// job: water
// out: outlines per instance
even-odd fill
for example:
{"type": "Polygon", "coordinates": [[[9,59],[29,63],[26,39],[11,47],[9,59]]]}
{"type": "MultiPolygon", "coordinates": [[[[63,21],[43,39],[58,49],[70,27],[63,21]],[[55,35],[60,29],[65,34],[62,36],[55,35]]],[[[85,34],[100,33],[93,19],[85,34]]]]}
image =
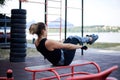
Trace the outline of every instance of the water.
{"type": "MultiPolygon", "coordinates": [[[[120,33],[115,32],[117,33],[115,33],[111,32],[108,32],[104,33],[84,33],[84,37],[86,34],[96,34],[100,37],[99,38],[96,42],[102,42],[115,43],[120,43],[120,33]]],[[[60,35],[59,33],[48,33],[48,37],[49,39],[60,40],[59,34],[60,35]]],[[[31,34],[27,33],[27,39],[32,40],[33,38],[37,38],[37,36],[29,35],[31,34]]],[[[67,36],[74,35],[82,36],[81,35],[81,33],[67,33],[67,36]]],[[[64,38],[64,33],[61,33],[61,40],[65,39],[64,38]]]]}

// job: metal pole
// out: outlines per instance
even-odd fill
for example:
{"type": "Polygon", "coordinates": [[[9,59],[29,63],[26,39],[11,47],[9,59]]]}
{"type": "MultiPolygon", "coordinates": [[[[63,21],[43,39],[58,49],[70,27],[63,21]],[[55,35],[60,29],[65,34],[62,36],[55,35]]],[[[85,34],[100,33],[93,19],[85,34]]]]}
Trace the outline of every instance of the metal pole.
{"type": "Polygon", "coordinates": [[[5,35],[5,43],[7,43],[7,34],[6,30],[7,24],[6,18],[6,14],[4,14],[5,18],[4,16],[5,21],[5,25],[4,29],[5,35]]]}
{"type": "Polygon", "coordinates": [[[67,33],[66,35],[67,31],[67,0],[65,0],[65,31],[64,29],[65,33],[65,41],[66,39],[67,33]]]}
{"type": "Polygon", "coordinates": [[[47,26],[47,0],[45,0],[45,23],[47,26]]]}
{"type": "MultiPolygon", "coordinates": [[[[83,20],[84,22],[83,18],[84,20],[84,14],[83,16],[84,12],[84,0],[82,0],[82,18],[81,22],[82,20],[81,32],[83,34],[81,34],[83,38],[84,29],[83,28],[84,24],[83,20]]],[[[81,50],[81,54],[83,55],[83,50],[81,50]]],[[[83,44],[82,43],[82,45],[83,45],[83,44]]]]}
{"type": "Polygon", "coordinates": [[[22,3],[21,5],[21,0],[19,0],[19,9],[21,9],[22,3]]]}

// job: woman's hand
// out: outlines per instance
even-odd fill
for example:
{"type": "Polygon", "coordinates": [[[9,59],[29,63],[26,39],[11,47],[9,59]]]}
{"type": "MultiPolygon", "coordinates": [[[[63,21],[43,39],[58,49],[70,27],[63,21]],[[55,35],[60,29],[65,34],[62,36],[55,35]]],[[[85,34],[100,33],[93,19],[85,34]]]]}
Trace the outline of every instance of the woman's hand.
{"type": "Polygon", "coordinates": [[[81,49],[86,50],[89,48],[86,46],[82,46],[81,49]]]}

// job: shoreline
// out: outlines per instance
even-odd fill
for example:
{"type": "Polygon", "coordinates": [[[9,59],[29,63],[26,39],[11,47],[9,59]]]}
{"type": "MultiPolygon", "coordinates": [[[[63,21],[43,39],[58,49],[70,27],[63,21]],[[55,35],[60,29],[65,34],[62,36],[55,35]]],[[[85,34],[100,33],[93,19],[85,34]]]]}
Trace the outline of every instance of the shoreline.
{"type": "MultiPolygon", "coordinates": [[[[100,37],[99,38],[96,42],[100,42],[113,43],[120,43],[120,36],[119,38],[120,34],[120,33],[116,32],[115,33],[111,32],[97,33],[98,32],[94,33],[95,32],[91,33],[84,33],[84,36],[88,34],[96,34],[100,37]]],[[[61,37],[61,40],[64,40],[64,33],[59,34],[61,33],[48,33],[48,38],[51,39],[56,40],[60,40],[61,37]],[[60,34],[61,36],[62,37],[59,36],[60,34]]],[[[27,31],[26,35],[27,35],[26,39],[28,40],[32,40],[33,38],[37,38],[37,36],[35,35],[30,35],[27,31]]],[[[81,33],[67,33],[67,36],[74,35],[72,36],[76,35],[80,36],[79,35],[81,36],[81,33]]]]}

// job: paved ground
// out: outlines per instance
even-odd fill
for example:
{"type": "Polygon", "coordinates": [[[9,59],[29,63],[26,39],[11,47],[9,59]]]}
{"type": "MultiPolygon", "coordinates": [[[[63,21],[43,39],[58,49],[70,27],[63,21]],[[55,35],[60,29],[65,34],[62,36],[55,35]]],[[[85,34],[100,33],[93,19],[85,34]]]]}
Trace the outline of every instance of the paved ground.
{"type": "MultiPolygon", "coordinates": [[[[15,78],[15,80],[29,80],[33,79],[31,77],[31,73],[25,71],[24,68],[28,66],[33,66],[44,65],[49,64],[49,62],[45,60],[44,59],[42,56],[35,56],[33,57],[26,57],[26,62],[21,62],[17,63],[9,62],[9,60],[0,60],[0,76],[6,76],[6,71],[8,68],[12,68],[14,72],[13,74],[15,78]]],[[[83,60],[94,61],[100,65],[102,69],[103,70],[104,70],[115,65],[116,65],[120,66],[120,52],[118,51],[112,51],[100,50],[94,49],[90,49],[86,51],[84,51],[84,55],[82,57],[81,55],[81,51],[79,50],[76,51],[76,55],[74,59],[74,61],[79,60],[83,60]]],[[[120,67],[119,69],[115,71],[110,75],[115,77],[118,78],[118,80],[120,80],[120,67]]],[[[40,73],[38,76],[40,77],[49,75],[51,73],[40,73]]],[[[90,69],[86,68],[86,70],[90,70],[91,68],[90,69]]],[[[61,71],[63,72],[66,70],[61,71]]]]}

